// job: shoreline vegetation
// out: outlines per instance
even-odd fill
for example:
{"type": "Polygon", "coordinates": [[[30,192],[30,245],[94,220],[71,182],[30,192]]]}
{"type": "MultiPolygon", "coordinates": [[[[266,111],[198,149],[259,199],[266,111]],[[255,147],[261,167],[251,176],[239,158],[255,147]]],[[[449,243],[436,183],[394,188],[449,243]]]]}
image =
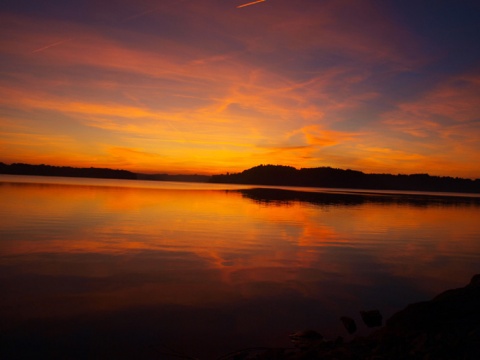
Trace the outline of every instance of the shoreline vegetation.
{"type": "Polygon", "coordinates": [[[310,187],[355,189],[421,191],[446,192],[480,193],[480,179],[475,180],[460,178],[432,176],[425,174],[400,175],[384,174],[367,174],[360,171],[336,169],[330,167],[308,168],[297,169],[289,166],[273,165],[261,165],[236,174],[216,175],[212,176],[211,182],[218,183],[254,184],[263,185],[310,187]]]}
{"type": "Polygon", "coordinates": [[[356,189],[447,192],[468,193],[480,193],[480,179],[470,179],[446,176],[433,176],[426,174],[413,174],[409,175],[401,174],[368,174],[358,171],[349,169],[345,170],[328,167],[308,168],[297,169],[291,166],[275,165],[260,165],[243,171],[239,173],[213,175],[149,174],[137,173],[126,170],[103,168],[80,168],[63,166],[35,165],[19,163],[7,164],[0,162],[0,174],[75,177],[121,179],[162,181],[197,182],[278,186],[288,186],[356,189]]]}

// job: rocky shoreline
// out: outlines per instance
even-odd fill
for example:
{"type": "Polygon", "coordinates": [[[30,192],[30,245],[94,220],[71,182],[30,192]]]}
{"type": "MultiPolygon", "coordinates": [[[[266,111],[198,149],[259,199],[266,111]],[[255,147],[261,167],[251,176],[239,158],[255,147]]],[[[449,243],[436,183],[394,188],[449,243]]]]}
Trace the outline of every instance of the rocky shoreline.
{"type": "MultiPolygon", "coordinates": [[[[279,349],[247,350],[238,352],[222,359],[249,360],[317,360],[397,360],[403,359],[426,360],[443,359],[447,360],[457,359],[472,360],[480,359],[480,273],[473,277],[468,285],[462,288],[448,290],[438,295],[431,300],[412,304],[390,317],[382,328],[365,337],[357,337],[347,343],[340,337],[332,341],[327,341],[317,332],[312,329],[290,335],[295,348],[290,349],[279,349]]],[[[380,314],[375,310],[367,314],[362,314],[363,320],[367,326],[375,327],[378,323],[380,314]]],[[[351,318],[342,317],[342,321],[349,333],[354,333],[356,325],[351,318]]]]}

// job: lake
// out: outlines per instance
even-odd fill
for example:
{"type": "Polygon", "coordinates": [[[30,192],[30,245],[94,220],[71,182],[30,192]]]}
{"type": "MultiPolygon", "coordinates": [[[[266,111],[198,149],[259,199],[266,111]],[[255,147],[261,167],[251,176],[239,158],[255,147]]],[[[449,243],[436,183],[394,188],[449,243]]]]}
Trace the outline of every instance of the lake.
{"type": "Polygon", "coordinates": [[[370,332],[360,321],[359,310],[379,309],[386,319],[409,303],[429,299],[446,289],[465,286],[473,274],[480,272],[480,197],[476,195],[358,191],[335,189],[309,189],[229,185],[0,175],[0,343],[0,357],[95,358],[187,358],[214,359],[233,351],[251,347],[292,347],[288,335],[301,329],[315,329],[328,338],[350,338],[338,319],[344,315],[355,318],[361,335],[370,332]]]}

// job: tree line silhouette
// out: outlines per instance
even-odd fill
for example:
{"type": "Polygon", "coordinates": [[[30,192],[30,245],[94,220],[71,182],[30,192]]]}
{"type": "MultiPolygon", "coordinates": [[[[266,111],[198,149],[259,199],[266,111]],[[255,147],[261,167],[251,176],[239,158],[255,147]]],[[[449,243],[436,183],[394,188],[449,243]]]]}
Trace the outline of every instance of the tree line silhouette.
{"type": "Polygon", "coordinates": [[[23,175],[49,176],[72,177],[98,178],[119,179],[151,180],[152,181],[168,181],[191,182],[208,182],[211,176],[193,174],[193,175],[150,174],[136,173],[130,171],[105,168],[80,168],[64,166],[39,165],[35,165],[20,163],[14,163],[10,165],[0,162],[0,174],[23,175]]]}
{"type": "Polygon", "coordinates": [[[289,186],[339,188],[389,190],[401,190],[473,193],[480,193],[480,178],[475,180],[455,177],[447,177],[433,176],[426,174],[397,175],[387,174],[368,174],[358,171],[349,169],[345,170],[329,167],[307,168],[297,169],[291,166],[277,165],[260,165],[243,171],[239,173],[216,175],[209,176],[203,175],[142,174],[124,170],[120,170],[105,168],[79,168],[63,166],[39,165],[34,165],[19,163],[7,164],[0,162],[0,173],[7,174],[99,178],[124,179],[154,180],[159,181],[187,181],[220,183],[289,186]]]}
{"type": "Polygon", "coordinates": [[[62,166],[55,166],[40,164],[42,165],[33,165],[21,163],[15,163],[8,165],[0,162],[0,173],[6,174],[21,175],[53,176],[68,177],[104,178],[117,179],[137,179],[137,175],[135,173],[125,170],[118,170],[106,168],[96,168],[92,167],[88,168],[81,168],[62,166]]]}
{"type": "Polygon", "coordinates": [[[248,184],[290,186],[314,187],[365,189],[388,190],[403,190],[426,191],[480,193],[480,179],[473,180],[462,178],[431,176],[427,174],[398,175],[386,174],[366,174],[360,171],[338,169],[329,167],[307,168],[297,169],[291,166],[275,165],[260,165],[239,173],[219,175],[213,175],[209,181],[216,183],[229,183],[248,184]]]}

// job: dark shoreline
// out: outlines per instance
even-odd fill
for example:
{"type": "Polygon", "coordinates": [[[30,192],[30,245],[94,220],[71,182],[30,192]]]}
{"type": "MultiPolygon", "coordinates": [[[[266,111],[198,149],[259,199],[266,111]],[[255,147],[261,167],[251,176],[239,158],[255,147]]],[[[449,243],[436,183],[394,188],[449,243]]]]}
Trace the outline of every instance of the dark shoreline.
{"type": "MultiPolygon", "coordinates": [[[[372,323],[363,318],[367,327],[379,329],[366,336],[357,336],[349,341],[344,341],[343,336],[351,332],[346,324],[344,333],[340,334],[334,339],[326,339],[313,329],[297,332],[289,336],[293,345],[287,348],[274,348],[260,347],[240,349],[214,359],[219,360],[407,360],[450,360],[454,359],[473,360],[480,359],[480,274],[476,274],[465,287],[444,291],[430,300],[413,303],[392,315],[385,323],[372,323]]],[[[7,359],[41,358],[62,359],[66,358],[73,359],[108,358],[125,359],[180,358],[194,360],[199,358],[184,353],[180,348],[176,351],[162,344],[159,338],[154,346],[146,346],[151,339],[143,339],[143,334],[133,335],[129,338],[121,333],[123,320],[116,320],[107,314],[101,323],[96,323],[101,329],[91,328],[91,318],[72,319],[61,322],[52,320],[48,322],[30,321],[18,328],[0,329],[0,357],[7,359]],[[123,339],[121,343],[115,343],[115,339],[123,339]],[[77,327],[72,331],[72,324],[77,327]]],[[[130,315],[135,317],[146,313],[134,311],[130,315]]],[[[351,311],[358,312],[358,308],[351,311]]]]}
{"type": "Polygon", "coordinates": [[[282,186],[347,189],[409,191],[467,193],[480,194],[480,179],[473,179],[433,176],[426,174],[397,175],[387,174],[367,174],[359,171],[336,169],[328,167],[310,168],[303,168],[298,170],[292,167],[277,165],[261,165],[244,171],[240,173],[217,175],[148,174],[136,173],[127,170],[103,168],[78,168],[66,166],[36,165],[16,163],[8,165],[0,161],[0,174],[97,178],[160,181],[197,182],[267,186],[282,186]]]}
{"type": "MultiPolygon", "coordinates": [[[[245,360],[249,359],[266,360],[372,360],[436,359],[441,360],[461,359],[468,360],[480,359],[480,273],[473,276],[469,284],[462,288],[447,290],[436,296],[432,300],[414,303],[407,306],[390,317],[386,322],[384,326],[365,337],[357,337],[346,343],[341,336],[334,340],[327,340],[314,330],[308,330],[291,335],[295,348],[285,349],[246,349],[221,357],[220,360],[245,360]]],[[[370,328],[378,324],[369,325],[365,322],[370,328]]]]}
{"type": "MultiPolygon", "coordinates": [[[[211,191],[223,191],[229,193],[239,193],[245,198],[262,205],[271,206],[288,206],[296,202],[310,204],[316,206],[356,206],[368,203],[382,205],[408,205],[417,207],[436,206],[480,206],[480,194],[470,193],[421,192],[417,191],[408,191],[386,190],[360,189],[322,188],[313,188],[306,187],[302,188],[287,186],[251,186],[238,184],[244,186],[239,188],[219,188],[211,191]]],[[[111,179],[109,178],[87,177],[75,177],[28,175],[17,175],[21,176],[38,176],[42,178],[56,178],[101,179],[111,179]]],[[[12,181],[18,184],[28,184],[31,182],[22,182],[12,181]]],[[[68,181],[63,184],[54,185],[71,186],[68,181]]],[[[164,180],[181,183],[186,181],[173,180],[164,180]]],[[[117,179],[113,180],[140,180],[138,179],[117,179]]],[[[201,184],[209,184],[204,182],[195,182],[201,184]]],[[[144,189],[155,190],[148,187],[144,189]]],[[[225,184],[229,186],[237,184],[225,184]]],[[[0,175],[13,175],[11,174],[1,174],[0,175]]],[[[47,180],[44,184],[49,184],[47,180]]]]}
{"type": "Polygon", "coordinates": [[[480,193],[480,178],[476,180],[445,176],[432,176],[428,174],[396,174],[369,174],[349,169],[345,170],[328,167],[308,168],[297,169],[289,166],[275,165],[260,165],[239,173],[212,176],[211,182],[218,183],[282,186],[357,189],[412,191],[450,192],[467,193],[480,193]]]}

